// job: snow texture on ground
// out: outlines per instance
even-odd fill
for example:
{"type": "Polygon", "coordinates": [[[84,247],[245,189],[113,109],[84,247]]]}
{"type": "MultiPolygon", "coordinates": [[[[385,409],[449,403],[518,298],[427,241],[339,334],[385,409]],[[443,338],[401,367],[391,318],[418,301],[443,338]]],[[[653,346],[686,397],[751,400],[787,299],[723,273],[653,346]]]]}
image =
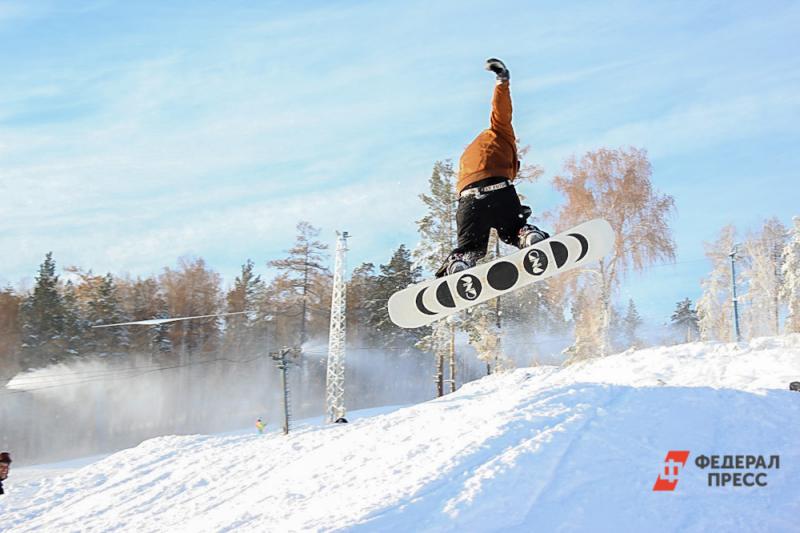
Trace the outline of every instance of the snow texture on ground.
{"type": "Polygon", "coordinates": [[[74,470],[54,469],[54,475],[8,478],[6,496],[0,499],[0,530],[9,531],[381,531],[797,531],[800,502],[800,394],[788,390],[789,381],[800,380],[800,335],[755,340],[743,345],[698,343],[628,352],[563,368],[539,367],[489,376],[440,399],[357,419],[346,425],[305,426],[286,437],[277,433],[160,437],[74,470]],[[706,471],[695,466],[694,459],[700,455],[780,455],[780,469],[769,469],[767,487],[708,487],[706,471]],[[689,450],[691,454],[674,492],[652,492],[668,450],[689,450]]]}

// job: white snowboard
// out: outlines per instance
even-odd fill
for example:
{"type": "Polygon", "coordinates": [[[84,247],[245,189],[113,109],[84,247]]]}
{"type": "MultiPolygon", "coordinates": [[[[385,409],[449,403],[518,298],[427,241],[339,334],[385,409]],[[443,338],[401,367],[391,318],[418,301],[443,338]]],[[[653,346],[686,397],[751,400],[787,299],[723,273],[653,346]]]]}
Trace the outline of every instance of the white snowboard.
{"type": "Polygon", "coordinates": [[[401,290],[391,296],[388,303],[388,309],[391,320],[397,325],[404,328],[413,328],[423,326],[493,298],[573,268],[583,266],[601,258],[611,251],[614,245],[614,232],[610,224],[602,219],[594,219],[529,247],[487,263],[437,279],[424,281],[401,290]]]}

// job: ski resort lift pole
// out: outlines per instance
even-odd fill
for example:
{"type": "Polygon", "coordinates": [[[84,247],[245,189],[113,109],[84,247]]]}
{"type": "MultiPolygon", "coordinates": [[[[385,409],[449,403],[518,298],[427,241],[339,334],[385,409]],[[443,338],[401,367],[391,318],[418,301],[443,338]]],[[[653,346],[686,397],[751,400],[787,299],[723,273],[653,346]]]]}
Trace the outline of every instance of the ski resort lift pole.
{"type": "Polygon", "coordinates": [[[287,383],[287,370],[290,363],[287,359],[287,356],[293,351],[288,348],[282,348],[280,351],[271,353],[270,356],[277,362],[277,366],[281,374],[281,383],[283,394],[282,408],[283,410],[283,432],[286,436],[289,432],[290,413],[289,394],[287,383]]]}
{"type": "Polygon", "coordinates": [[[736,289],[736,280],[735,261],[738,250],[738,244],[735,244],[732,249],[729,255],[731,260],[732,288],[732,296],[735,332],[736,342],[741,342],[741,337],[739,321],[738,305],[738,301],[736,289]]]}
{"type": "Polygon", "coordinates": [[[345,366],[346,324],[346,259],[348,232],[337,232],[337,239],[331,311],[328,354],[326,376],[326,411],[328,422],[332,423],[344,418],[346,413],[344,404],[345,390],[345,366]]]}
{"type": "MultiPolygon", "coordinates": [[[[501,333],[502,321],[501,298],[499,295],[496,299],[496,306],[495,311],[498,345],[495,351],[494,362],[495,371],[496,369],[501,346],[499,344],[502,340],[501,333]]],[[[495,258],[500,258],[500,239],[498,234],[496,234],[495,247],[495,258]]],[[[491,374],[491,370],[488,360],[487,363],[487,374],[491,374]]]]}

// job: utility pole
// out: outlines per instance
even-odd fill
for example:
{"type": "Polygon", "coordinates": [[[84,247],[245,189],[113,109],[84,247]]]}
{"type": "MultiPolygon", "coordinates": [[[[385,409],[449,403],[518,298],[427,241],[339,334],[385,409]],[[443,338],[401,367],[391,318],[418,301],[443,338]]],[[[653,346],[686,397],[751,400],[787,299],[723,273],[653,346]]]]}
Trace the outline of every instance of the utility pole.
{"type": "Polygon", "coordinates": [[[346,293],[345,270],[348,232],[337,233],[337,240],[329,337],[329,346],[327,366],[326,411],[329,423],[344,417],[346,413],[344,403],[346,321],[346,293]]]}
{"type": "Polygon", "coordinates": [[[283,348],[278,352],[270,353],[270,356],[276,361],[277,366],[281,373],[281,383],[283,394],[283,434],[289,434],[290,412],[290,399],[287,381],[287,373],[288,367],[291,363],[287,360],[287,356],[292,352],[289,348],[283,348]]]}
{"type": "MultiPolygon", "coordinates": [[[[494,361],[496,371],[499,350],[501,345],[501,297],[498,296],[495,300],[496,301],[495,310],[498,341],[494,361]]],[[[500,241],[499,234],[496,234],[495,259],[500,258],[500,241]]],[[[491,374],[491,367],[487,361],[487,374],[491,374]]]]}
{"type": "Polygon", "coordinates": [[[739,321],[738,306],[738,301],[736,289],[736,280],[735,261],[738,250],[738,244],[735,244],[729,255],[731,262],[732,286],[732,296],[734,320],[736,342],[741,342],[741,337],[739,321]]]}
{"type": "Polygon", "coordinates": [[[450,359],[450,391],[451,393],[456,391],[456,365],[455,342],[455,323],[451,321],[450,326],[450,351],[449,355],[450,359]]]}

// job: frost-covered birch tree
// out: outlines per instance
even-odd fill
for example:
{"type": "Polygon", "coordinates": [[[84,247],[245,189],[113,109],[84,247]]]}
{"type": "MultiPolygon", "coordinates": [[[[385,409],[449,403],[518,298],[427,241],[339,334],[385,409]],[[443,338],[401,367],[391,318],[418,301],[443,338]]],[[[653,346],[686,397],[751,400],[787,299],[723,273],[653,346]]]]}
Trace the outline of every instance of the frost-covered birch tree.
{"type": "Polygon", "coordinates": [[[674,260],[676,249],[668,219],[674,210],[674,199],[670,195],[658,193],[651,182],[652,168],[645,149],[630,148],[613,150],[604,148],[585,154],[579,161],[573,158],[567,161],[562,174],[553,179],[554,186],[567,198],[557,214],[556,230],[560,231],[592,218],[605,218],[615,231],[615,247],[610,255],[599,260],[596,267],[584,270],[585,284],[596,286],[599,298],[593,305],[595,313],[602,317],[594,341],[599,355],[607,355],[609,348],[610,319],[613,294],[623,277],[630,271],[642,271],[656,262],[674,260]]]}
{"type": "Polygon", "coordinates": [[[782,276],[783,280],[782,295],[788,307],[788,313],[785,324],[785,332],[790,333],[800,333],[800,217],[794,217],[789,239],[782,252],[782,276]]]}
{"type": "MultiPolygon", "coordinates": [[[[436,271],[456,245],[457,228],[456,223],[457,199],[455,189],[456,173],[450,160],[436,162],[429,180],[429,191],[419,196],[426,208],[425,214],[417,223],[420,241],[412,253],[415,264],[430,272],[436,271]]],[[[435,378],[438,395],[444,395],[444,360],[450,360],[450,367],[454,368],[454,329],[450,322],[438,321],[432,325],[431,332],[418,343],[419,348],[433,353],[436,359],[436,374],[435,378]]]]}
{"type": "Polygon", "coordinates": [[[733,335],[730,254],[735,244],[736,234],[735,226],[729,225],[722,229],[717,240],[711,243],[704,243],[705,254],[711,263],[712,269],[709,275],[701,281],[703,293],[697,304],[701,340],[733,341],[733,335]]]}
{"type": "Polygon", "coordinates": [[[787,229],[776,217],[765,221],[760,231],[746,240],[744,250],[748,258],[748,268],[742,271],[743,282],[747,285],[748,290],[743,299],[747,306],[746,318],[744,322],[747,326],[747,336],[778,335],[780,331],[780,318],[782,305],[781,296],[783,282],[782,265],[782,253],[787,241],[787,229]]]}
{"type": "MultiPolygon", "coordinates": [[[[595,311],[596,303],[599,299],[599,290],[597,286],[580,286],[575,292],[570,309],[574,327],[574,342],[562,352],[566,357],[566,365],[593,357],[597,355],[599,333],[603,319],[602,314],[595,311]]],[[[611,311],[609,308],[609,316],[611,311]]]]}
{"type": "MultiPolygon", "coordinates": [[[[504,309],[509,302],[508,297],[498,297],[489,301],[467,310],[463,315],[460,325],[462,330],[467,333],[470,344],[476,351],[478,359],[485,362],[489,368],[495,371],[513,368],[513,363],[503,353],[501,330],[501,321],[504,315],[504,309]]],[[[484,260],[492,260],[503,254],[500,250],[499,238],[494,228],[491,232],[488,247],[491,251],[484,260]]]]}

